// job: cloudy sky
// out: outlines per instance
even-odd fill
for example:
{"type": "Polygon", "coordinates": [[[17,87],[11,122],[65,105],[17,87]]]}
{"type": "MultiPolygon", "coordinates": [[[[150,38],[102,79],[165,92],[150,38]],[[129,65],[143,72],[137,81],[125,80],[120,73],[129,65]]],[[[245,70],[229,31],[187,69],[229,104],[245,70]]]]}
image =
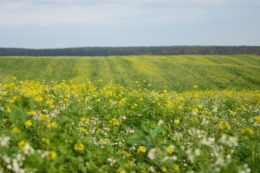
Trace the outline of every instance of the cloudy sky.
{"type": "Polygon", "coordinates": [[[99,46],[159,46],[182,45],[253,45],[260,46],[260,0],[0,0],[0,47],[39,48],[53,48],[99,46]]]}

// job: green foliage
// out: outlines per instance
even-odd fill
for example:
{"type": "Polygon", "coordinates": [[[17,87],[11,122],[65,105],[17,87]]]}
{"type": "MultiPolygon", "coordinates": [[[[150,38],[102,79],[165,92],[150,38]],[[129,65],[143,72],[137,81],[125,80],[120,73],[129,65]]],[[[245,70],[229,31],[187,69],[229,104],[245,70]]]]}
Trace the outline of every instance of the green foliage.
{"type": "Polygon", "coordinates": [[[0,85],[0,172],[47,172],[51,173],[62,172],[115,172],[119,173],[130,172],[165,172],[176,173],[199,172],[260,172],[260,133],[259,129],[260,123],[260,93],[258,89],[251,90],[247,89],[239,91],[233,89],[223,90],[201,90],[195,85],[190,91],[178,93],[166,90],[155,91],[139,86],[135,89],[113,84],[103,84],[102,80],[93,83],[89,80],[79,83],[62,81],[49,83],[30,80],[21,81],[14,78],[6,78],[0,85]]]}

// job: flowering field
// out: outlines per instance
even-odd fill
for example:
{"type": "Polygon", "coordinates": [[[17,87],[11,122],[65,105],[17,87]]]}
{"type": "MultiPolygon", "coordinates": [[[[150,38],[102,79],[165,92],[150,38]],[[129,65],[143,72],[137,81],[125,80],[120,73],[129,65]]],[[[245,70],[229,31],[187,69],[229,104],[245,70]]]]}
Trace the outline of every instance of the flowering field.
{"type": "Polygon", "coordinates": [[[209,89],[222,89],[231,88],[241,90],[244,88],[253,89],[260,89],[260,56],[252,55],[175,55],[161,56],[142,55],[138,56],[117,56],[95,57],[75,57],[71,56],[51,57],[34,57],[26,56],[10,57],[0,56],[0,81],[4,79],[8,76],[14,76],[19,80],[41,80],[45,79],[46,82],[54,81],[71,80],[77,82],[85,82],[86,77],[93,81],[101,79],[106,83],[113,81],[113,83],[120,84],[125,87],[136,87],[135,80],[141,81],[145,80],[149,83],[154,84],[150,87],[158,91],[166,82],[168,87],[167,90],[172,90],[180,92],[187,91],[194,85],[199,84],[200,89],[204,90],[209,89]]]}
{"type": "Polygon", "coordinates": [[[102,80],[93,83],[87,79],[84,83],[77,83],[64,81],[60,82],[51,82],[27,80],[17,80],[13,78],[9,78],[0,82],[0,172],[13,172],[17,173],[30,172],[48,172],[52,173],[59,172],[114,172],[118,173],[135,172],[181,172],[186,173],[205,172],[214,173],[237,172],[241,173],[260,172],[260,90],[201,90],[196,84],[189,91],[180,93],[164,90],[150,90],[151,84],[145,85],[146,81],[136,81],[136,89],[111,83],[103,84],[102,80]]]}

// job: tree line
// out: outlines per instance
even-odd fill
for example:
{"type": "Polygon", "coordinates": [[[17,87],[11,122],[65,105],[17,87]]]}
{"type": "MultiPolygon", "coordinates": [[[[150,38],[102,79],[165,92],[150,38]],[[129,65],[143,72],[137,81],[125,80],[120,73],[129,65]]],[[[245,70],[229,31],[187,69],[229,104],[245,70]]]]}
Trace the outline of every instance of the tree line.
{"type": "Polygon", "coordinates": [[[15,48],[0,48],[0,56],[100,56],[121,55],[185,55],[183,54],[190,55],[232,55],[241,54],[260,55],[260,46],[158,46],[156,47],[90,47],[68,48],[46,49],[37,49],[15,48]]]}

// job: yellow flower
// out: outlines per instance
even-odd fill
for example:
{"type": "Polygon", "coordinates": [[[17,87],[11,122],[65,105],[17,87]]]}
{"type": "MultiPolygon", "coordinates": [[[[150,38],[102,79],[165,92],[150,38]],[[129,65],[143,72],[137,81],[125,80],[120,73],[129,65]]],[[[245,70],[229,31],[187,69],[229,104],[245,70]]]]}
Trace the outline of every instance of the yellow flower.
{"type": "Polygon", "coordinates": [[[231,128],[230,124],[229,123],[224,121],[220,121],[218,124],[218,125],[221,130],[226,130],[224,129],[230,130],[231,128]]]}
{"type": "Polygon", "coordinates": [[[259,115],[255,117],[256,120],[259,125],[260,123],[260,115],[259,115]]]}
{"type": "Polygon", "coordinates": [[[20,130],[16,127],[15,126],[12,130],[12,133],[19,134],[20,132],[20,130]]]}
{"type": "Polygon", "coordinates": [[[52,128],[57,128],[58,126],[56,122],[52,122],[51,125],[52,128]]]}
{"type": "Polygon", "coordinates": [[[175,149],[175,146],[173,145],[171,145],[166,148],[166,152],[169,154],[172,154],[175,149]]]}
{"type": "Polygon", "coordinates": [[[107,140],[109,139],[105,139],[103,140],[102,141],[102,145],[107,145],[109,141],[107,140]]]}
{"type": "Polygon", "coordinates": [[[40,96],[36,96],[34,100],[37,102],[39,102],[39,103],[43,101],[43,98],[40,96]]]}
{"type": "Polygon", "coordinates": [[[125,164],[123,165],[128,169],[133,168],[134,167],[134,163],[130,161],[129,161],[125,164]]]}
{"type": "Polygon", "coordinates": [[[143,115],[139,113],[137,116],[140,117],[143,115]]]}
{"type": "Polygon", "coordinates": [[[127,173],[124,169],[120,168],[119,169],[118,168],[116,172],[119,173],[127,173]]]}
{"type": "Polygon", "coordinates": [[[191,112],[193,116],[194,115],[198,115],[196,114],[200,111],[196,108],[193,108],[191,112]]]}
{"type": "Polygon", "coordinates": [[[33,111],[29,111],[28,114],[28,115],[32,116],[36,115],[36,111],[32,110],[33,111]]]}
{"type": "Polygon", "coordinates": [[[87,129],[82,127],[80,130],[82,133],[88,134],[88,130],[87,129]]]}
{"type": "Polygon", "coordinates": [[[193,89],[197,89],[198,86],[197,85],[193,85],[193,89]]]}
{"type": "Polygon", "coordinates": [[[107,165],[103,165],[102,164],[101,169],[106,170],[108,170],[108,166],[107,165]]]}
{"type": "Polygon", "coordinates": [[[141,153],[145,153],[146,151],[146,147],[144,146],[139,146],[138,148],[138,152],[141,153]]]}
{"type": "Polygon", "coordinates": [[[12,103],[14,103],[14,100],[12,99],[8,99],[7,102],[12,103]]]}
{"type": "Polygon", "coordinates": [[[11,112],[11,108],[7,106],[6,107],[6,112],[9,113],[11,112]]]}
{"type": "Polygon", "coordinates": [[[49,144],[50,142],[50,140],[46,138],[43,137],[42,140],[43,143],[49,144]]]}
{"type": "Polygon", "coordinates": [[[47,100],[46,103],[46,104],[51,105],[53,105],[54,101],[53,99],[49,99],[51,100],[47,100]]]}
{"type": "Polygon", "coordinates": [[[50,121],[50,117],[48,115],[44,114],[40,114],[38,118],[38,120],[47,122],[48,124],[50,121]]]}
{"type": "Polygon", "coordinates": [[[87,104],[89,102],[89,98],[86,97],[84,100],[87,104]]]}
{"type": "Polygon", "coordinates": [[[29,143],[23,140],[18,143],[18,147],[21,149],[23,149],[25,145],[29,145],[29,143]]]}
{"type": "Polygon", "coordinates": [[[120,124],[120,123],[116,118],[112,118],[109,122],[115,126],[119,126],[120,124]]]}
{"type": "Polygon", "coordinates": [[[126,158],[133,156],[129,153],[127,152],[123,155],[126,157],[128,157],[126,158]]]}
{"type": "Polygon", "coordinates": [[[28,120],[24,123],[26,128],[33,126],[32,125],[32,121],[30,120],[28,120]]]}
{"type": "Polygon", "coordinates": [[[52,160],[56,158],[57,155],[55,151],[50,151],[49,154],[50,159],[52,159],[52,160]]]}
{"type": "Polygon", "coordinates": [[[254,131],[250,128],[248,127],[246,127],[241,130],[242,134],[243,134],[247,136],[253,136],[254,135],[254,131]]]}
{"type": "Polygon", "coordinates": [[[176,125],[180,123],[180,120],[179,119],[175,119],[174,121],[174,125],[175,123],[176,125]]]}
{"type": "Polygon", "coordinates": [[[84,150],[84,145],[81,143],[76,144],[74,145],[74,149],[77,151],[81,151],[84,150]]]}
{"type": "Polygon", "coordinates": [[[167,172],[167,168],[165,167],[163,167],[161,168],[162,172],[167,172]]]}
{"type": "Polygon", "coordinates": [[[199,104],[196,106],[200,109],[204,107],[204,105],[203,104],[199,104]]]}
{"type": "Polygon", "coordinates": [[[48,129],[53,128],[57,128],[58,126],[56,122],[53,122],[47,125],[47,127],[48,129]]]}
{"type": "Polygon", "coordinates": [[[179,169],[180,169],[178,164],[174,164],[173,167],[173,168],[175,171],[179,171],[179,169]]]}
{"type": "Polygon", "coordinates": [[[231,110],[228,110],[231,115],[235,115],[235,112],[231,110]]]}
{"type": "Polygon", "coordinates": [[[90,119],[88,118],[83,118],[85,117],[81,118],[80,123],[81,124],[87,124],[87,126],[90,122],[90,119]]]}

